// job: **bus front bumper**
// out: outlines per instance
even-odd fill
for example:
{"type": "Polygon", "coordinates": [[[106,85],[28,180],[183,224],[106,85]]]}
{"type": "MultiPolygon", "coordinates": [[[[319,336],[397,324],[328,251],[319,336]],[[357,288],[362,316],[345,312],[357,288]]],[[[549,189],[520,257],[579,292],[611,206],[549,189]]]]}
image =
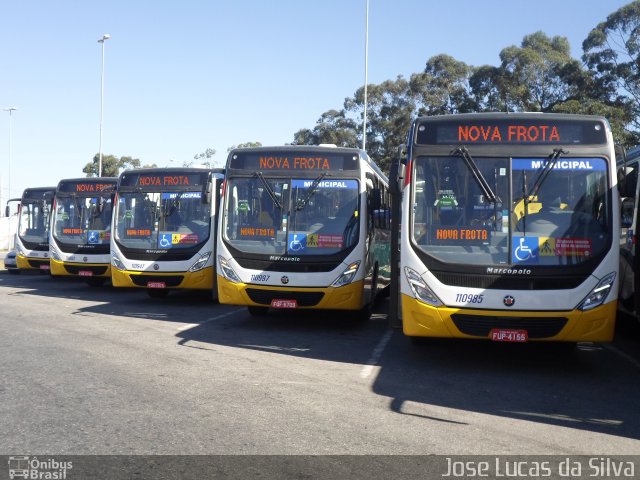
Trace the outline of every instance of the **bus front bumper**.
{"type": "Polygon", "coordinates": [[[403,320],[403,332],[409,337],[435,337],[481,339],[489,339],[491,330],[496,329],[521,330],[527,331],[529,340],[536,341],[595,342],[608,342],[613,339],[617,305],[616,300],[587,311],[574,310],[570,311],[514,311],[467,309],[444,307],[436,308],[403,294],[401,298],[403,320]]]}
{"type": "Polygon", "coordinates": [[[295,288],[248,284],[231,282],[221,275],[217,275],[219,302],[225,304],[270,307],[273,300],[296,300],[296,308],[307,309],[355,310],[363,309],[364,304],[364,280],[356,281],[341,287],[295,288]]]}
{"type": "Polygon", "coordinates": [[[117,287],[142,288],[192,289],[209,290],[213,289],[213,266],[193,272],[158,272],[136,271],[120,270],[115,268],[111,268],[112,286],[117,287]]]}

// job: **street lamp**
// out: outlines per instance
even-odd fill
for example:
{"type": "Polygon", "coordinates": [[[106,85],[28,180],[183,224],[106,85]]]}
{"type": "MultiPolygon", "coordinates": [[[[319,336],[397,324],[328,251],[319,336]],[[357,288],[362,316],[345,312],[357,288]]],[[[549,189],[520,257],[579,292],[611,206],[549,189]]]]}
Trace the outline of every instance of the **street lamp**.
{"type": "Polygon", "coordinates": [[[9,112],[9,147],[8,174],[8,199],[12,198],[11,197],[11,174],[12,152],[12,113],[18,109],[15,107],[10,107],[2,109],[9,112]]]}
{"type": "Polygon", "coordinates": [[[101,102],[100,123],[99,146],[99,162],[98,177],[102,177],[102,134],[103,116],[104,94],[104,77],[105,51],[104,44],[105,46],[105,41],[111,38],[109,34],[103,34],[102,38],[97,41],[102,44],[102,58],[101,81],[101,102]]]}
{"type": "Polygon", "coordinates": [[[363,124],[363,129],[362,150],[366,150],[366,139],[367,117],[367,100],[368,68],[368,41],[369,19],[369,0],[366,0],[365,30],[365,51],[364,58],[365,56],[364,89],[364,101],[363,124]]]}

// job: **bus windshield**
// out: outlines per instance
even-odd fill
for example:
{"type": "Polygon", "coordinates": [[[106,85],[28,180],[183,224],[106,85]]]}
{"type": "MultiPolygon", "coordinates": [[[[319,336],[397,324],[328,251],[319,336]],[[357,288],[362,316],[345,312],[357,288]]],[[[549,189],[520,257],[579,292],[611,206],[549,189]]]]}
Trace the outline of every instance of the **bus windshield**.
{"type": "Polygon", "coordinates": [[[526,265],[557,266],[584,262],[606,251],[611,241],[611,225],[607,175],[607,162],[602,158],[586,158],[564,157],[542,158],[474,157],[475,163],[488,188],[483,189],[462,157],[455,154],[449,157],[421,156],[415,160],[415,181],[412,197],[413,212],[411,227],[413,241],[420,250],[438,260],[451,264],[495,265],[526,265]],[[487,198],[487,191],[493,193],[493,199],[487,198]]]}
{"type": "Polygon", "coordinates": [[[159,191],[133,192],[119,192],[116,208],[117,225],[116,240],[126,248],[145,250],[177,250],[195,247],[207,241],[210,235],[211,217],[210,203],[204,203],[201,191],[181,191],[163,192],[159,191]]]}
{"type": "Polygon", "coordinates": [[[232,177],[227,179],[227,190],[223,229],[224,238],[231,246],[245,253],[308,256],[335,254],[356,244],[359,236],[359,182],[354,179],[336,179],[323,175],[313,178],[266,178],[260,175],[252,177],[232,177]]]}
{"type": "Polygon", "coordinates": [[[48,243],[49,225],[49,221],[51,206],[50,202],[44,199],[27,199],[22,199],[20,210],[20,214],[18,232],[20,238],[24,241],[30,243],[48,243]]]}
{"type": "Polygon", "coordinates": [[[71,195],[56,195],[56,209],[53,221],[53,236],[62,243],[82,245],[108,245],[110,238],[110,230],[112,206],[110,197],[90,197],[71,195]]]}

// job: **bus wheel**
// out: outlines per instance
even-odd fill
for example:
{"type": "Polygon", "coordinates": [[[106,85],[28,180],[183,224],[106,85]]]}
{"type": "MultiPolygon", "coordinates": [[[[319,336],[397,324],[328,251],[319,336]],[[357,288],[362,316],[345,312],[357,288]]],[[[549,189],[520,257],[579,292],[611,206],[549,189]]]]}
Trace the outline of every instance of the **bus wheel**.
{"type": "Polygon", "coordinates": [[[249,312],[252,316],[263,316],[267,315],[268,311],[268,307],[256,306],[249,306],[247,307],[249,312]]]}
{"type": "Polygon", "coordinates": [[[147,289],[147,293],[149,297],[154,298],[165,298],[169,294],[169,290],[165,289],[147,289]]]}
{"type": "Polygon", "coordinates": [[[104,283],[106,279],[104,278],[96,277],[94,278],[90,278],[86,280],[86,283],[91,287],[101,287],[104,283]]]}

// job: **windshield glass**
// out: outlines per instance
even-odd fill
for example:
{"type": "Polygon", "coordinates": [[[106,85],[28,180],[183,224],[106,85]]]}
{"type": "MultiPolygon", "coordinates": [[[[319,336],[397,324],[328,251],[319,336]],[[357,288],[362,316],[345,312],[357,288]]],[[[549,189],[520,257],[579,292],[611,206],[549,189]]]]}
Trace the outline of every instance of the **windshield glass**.
{"type": "Polygon", "coordinates": [[[251,253],[302,255],[325,255],[337,253],[356,244],[359,236],[358,180],[332,180],[322,176],[306,179],[261,178],[257,176],[249,178],[228,178],[223,230],[225,238],[232,246],[244,252],[251,253]]]}
{"type": "Polygon", "coordinates": [[[202,193],[198,191],[185,191],[181,192],[119,192],[116,208],[116,239],[119,243],[128,248],[146,250],[174,250],[191,248],[206,241],[209,237],[211,224],[210,204],[202,202],[202,193]]]}
{"type": "Polygon", "coordinates": [[[18,233],[21,239],[27,242],[34,243],[48,243],[49,225],[49,220],[51,205],[47,200],[30,200],[26,199],[21,203],[18,233]]]}
{"type": "Polygon", "coordinates": [[[610,239],[610,225],[607,189],[607,164],[603,158],[558,158],[534,193],[537,179],[548,158],[474,158],[479,169],[496,196],[496,202],[489,202],[460,157],[418,157],[416,161],[413,195],[413,239],[419,248],[440,261],[455,264],[493,265],[498,264],[555,266],[580,263],[604,251],[610,239]]]}
{"type": "Polygon", "coordinates": [[[110,238],[110,230],[112,206],[110,197],[93,197],[63,196],[57,195],[56,200],[56,209],[53,220],[53,236],[62,243],[81,245],[108,245],[110,238]]]}

